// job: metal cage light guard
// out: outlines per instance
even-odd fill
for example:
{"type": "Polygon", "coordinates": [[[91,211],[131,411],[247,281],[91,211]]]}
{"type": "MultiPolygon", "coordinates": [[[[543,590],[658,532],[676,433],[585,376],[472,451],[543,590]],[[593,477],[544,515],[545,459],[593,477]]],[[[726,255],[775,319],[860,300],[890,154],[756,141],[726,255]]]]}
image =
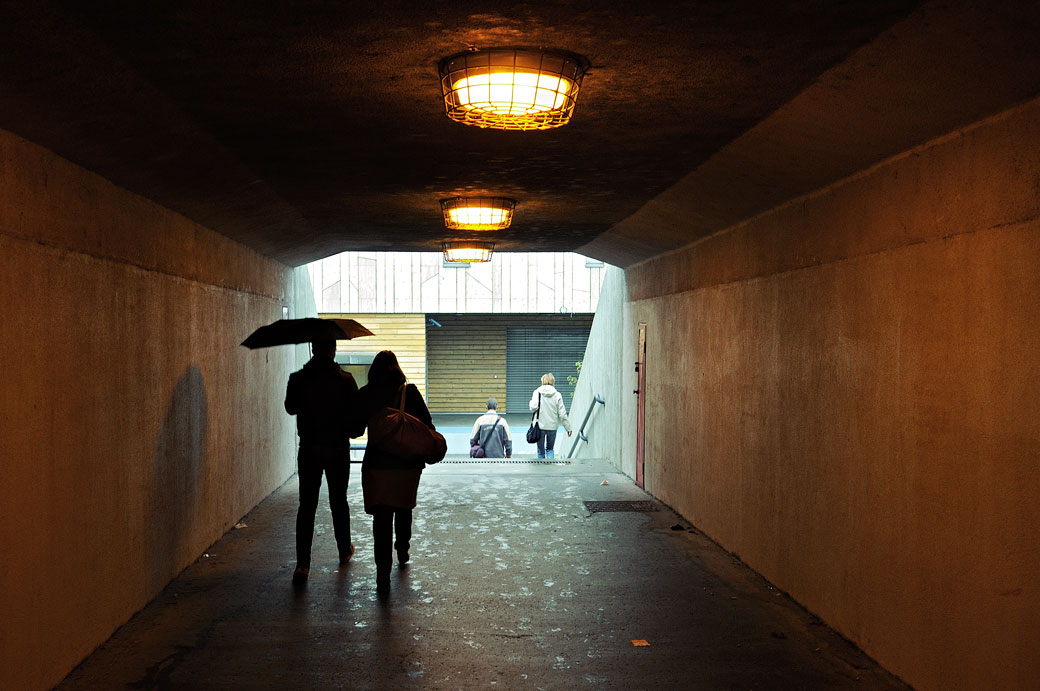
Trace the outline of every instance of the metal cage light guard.
{"type": "Polygon", "coordinates": [[[584,57],[564,51],[516,48],[492,48],[461,53],[442,59],[439,65],[442,93],[447,116],[452,120],[477,127],[510,130],[528,130],[549,129],[565,125],[572,116],[581,83],[590,63],[584,57]]]}
{"type": "Polygon", "coordinates": [[[473,263],[490,261],[494,248],[494,242],[468,241],[444,241],[442,245],[444,261],[455,263],[473,263]]]}
{"type": "Polygon", "coordinates": [[[483,231],[503,229],[510,226],[517,200],[503,197],[456,197],[440,200],[441,207],[446,228],[456,230],[468,230],[483,231]]]}

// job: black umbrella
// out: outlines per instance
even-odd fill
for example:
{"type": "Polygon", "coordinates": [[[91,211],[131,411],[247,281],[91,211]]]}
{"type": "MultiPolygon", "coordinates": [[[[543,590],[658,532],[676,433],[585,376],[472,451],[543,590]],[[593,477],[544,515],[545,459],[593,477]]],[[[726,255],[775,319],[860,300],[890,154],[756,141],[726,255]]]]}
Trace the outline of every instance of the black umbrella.
{"type": "Polygon", "coordinates": [[[240,344],[252,349],[281,345],[337,340],[344,340],[373,335],[371,331],[352,319],[328,318],[304,318],[300,319],[282,319],[257,329],[240,344]]]}

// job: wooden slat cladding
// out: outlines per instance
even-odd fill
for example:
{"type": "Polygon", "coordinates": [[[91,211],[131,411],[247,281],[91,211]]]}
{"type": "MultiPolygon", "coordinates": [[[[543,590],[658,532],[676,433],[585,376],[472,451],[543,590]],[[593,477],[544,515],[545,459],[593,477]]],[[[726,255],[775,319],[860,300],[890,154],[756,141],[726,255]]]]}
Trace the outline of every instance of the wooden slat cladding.
{"type": "Polygon", "coordinates": [[[494,396],[504,404],[505,394],[506,356],[505,323],[493,318],[501,315],[475,314],[430,315],[441,327],[427,323],[427,339],[429,390],[428,405],[433,412],[469,412],[478,414],[485,410],[487,397],[494,396]]]}
{"type": "Polygon", "coordinates": [[[499,412],[506,413],[506,328],[524,326],[552,327],[557,326],[591,326],[593,315],[515,314],[431,314],[427,315],[442,326],[438,327],[426,322],[426,337],[428,364],[428,389],[427,402],[432,412],[467,412],[478,414],[484,411],[487,398],[493,396],[499,400],[499,412]]]}
{"type": "MultiPolygon", "coordinates": [[[[357,321],[372,331],[375,335],[347,341],[338,342],[337,353],[375,354],[382,350],[393,350],[409,382],[415,384],[426,397],[426,368],[427,370],[425,314],[338,314],[327,313],[319,316],[331,318],[349,318],[357,321]]],[[[360,377],[357,384],[362,385],[366,382],[360,377]]]]}

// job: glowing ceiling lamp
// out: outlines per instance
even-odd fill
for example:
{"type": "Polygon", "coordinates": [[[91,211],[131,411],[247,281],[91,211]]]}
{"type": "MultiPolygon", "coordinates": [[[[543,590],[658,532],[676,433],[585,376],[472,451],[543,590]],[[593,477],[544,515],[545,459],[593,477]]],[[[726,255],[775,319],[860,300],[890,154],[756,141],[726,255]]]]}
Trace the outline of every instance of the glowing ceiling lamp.
{"type": "Polygon", "coordinates": [[[483,231],[503,229],[510,226],[516,203],[515,199],[500,197],[456,197],[440,201],[446,227],[450,229],[483,231]]]}
{"type": "Polygon", "coordinates": [[[463,263],[489,262],[494,249],[494,243],[490,242],[455,241],[442,242],[444,259],[446,262],[463,263]]]}
{"type": "Polygon", "coordinates": [[[562,51],[496,48],[462,53],[443,59],[439,66],[443,98],[448,117],[455,121],[484,128],[512,130],[550,129],[566,124],[571,118],[582,79],[589,65],[586,58],[562,51]]]}

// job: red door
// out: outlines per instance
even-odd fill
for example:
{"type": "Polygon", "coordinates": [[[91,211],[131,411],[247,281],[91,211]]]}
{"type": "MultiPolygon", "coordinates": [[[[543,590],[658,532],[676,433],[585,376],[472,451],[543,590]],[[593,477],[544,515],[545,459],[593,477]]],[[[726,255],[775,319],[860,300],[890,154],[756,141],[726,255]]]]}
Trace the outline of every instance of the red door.
{"type": "Polygon", "coordinates": [[[641,489],[644,485],[644,420],[645,398],[646,366],[646,323],[642,322],[638,324],[638,331],[636,355],[637,359],[635,364],[637,387],[635,391],[637,398],[636,461],[636,483],[641,489]]]}

